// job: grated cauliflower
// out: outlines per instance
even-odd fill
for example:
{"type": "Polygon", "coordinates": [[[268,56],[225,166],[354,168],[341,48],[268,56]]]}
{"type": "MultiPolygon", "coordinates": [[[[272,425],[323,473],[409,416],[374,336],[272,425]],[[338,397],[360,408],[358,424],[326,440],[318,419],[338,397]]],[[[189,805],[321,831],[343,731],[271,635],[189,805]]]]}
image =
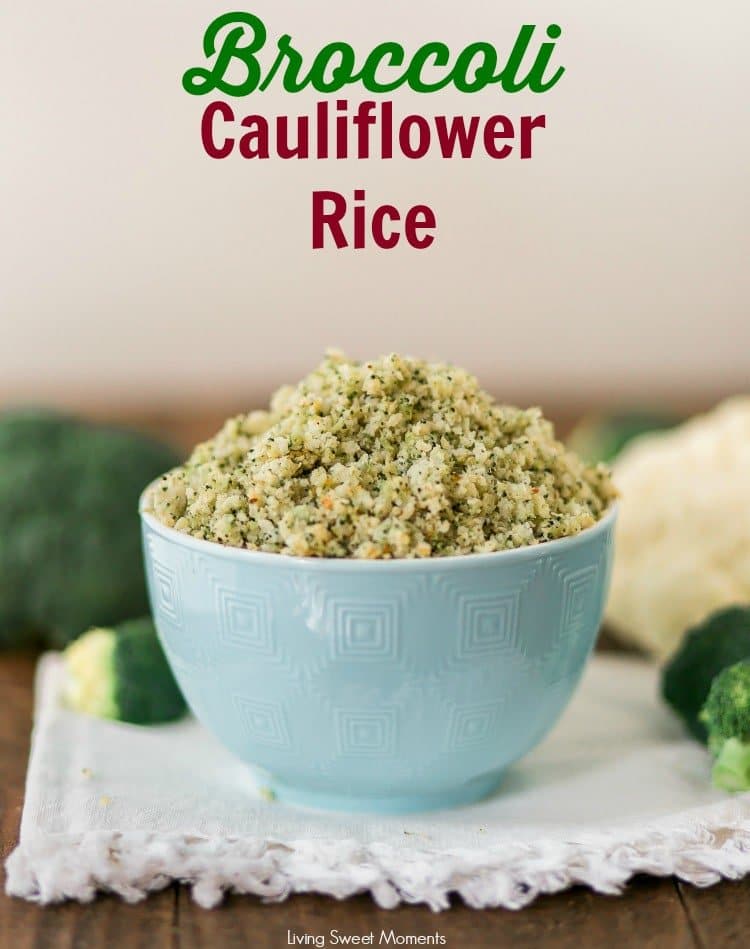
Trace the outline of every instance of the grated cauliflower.
{"type": "Polygon", "coordinates": [[[574,534],[598,521],[614,494],[608,472],[602,467],[588,467],[554,437],[553,428],[539,410],[497,405],[470,374],[461,368],[392,355],[362,365],[333,352],[295,388],[285,387],[274,395],[269,409],[231,418],[214,438],[196,447],[186,464],[167,473],[151,494],[151,510],[163,523],[193,536],[228,545],[299,556],[374,558],[430,557],[514,548],[574,534]]]}
{"type": "Polygon", "coordinates": [[[669,432],[644,435],[627,447],[614,466],[614,481],[622,496],[616,534],[615,562],[607,619],[621,637],[662,659],[673,653],[686,629],[699,622],[718,608],[750,601],[750,395],[727,400],[711,412],[695,418],[669,432]]]}

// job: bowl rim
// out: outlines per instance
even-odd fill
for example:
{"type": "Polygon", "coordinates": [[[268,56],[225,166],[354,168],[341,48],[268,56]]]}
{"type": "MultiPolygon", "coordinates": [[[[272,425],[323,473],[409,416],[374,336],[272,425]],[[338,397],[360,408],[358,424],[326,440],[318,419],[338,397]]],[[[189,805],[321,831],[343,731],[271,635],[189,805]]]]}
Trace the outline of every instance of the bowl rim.
{"type": "Polygon", "coordinates": [[[141,521],[157,534],[169,541],[190,549],[211,553],[212,556],[276,566],[285,569],[303,568],[322,571],[333,570],[343,571],[347,570],[381,572],[409,570],[424,571],[477,566],[513,560],[520,561],[537,558],[553,552],[586,544],[599,535],[608,533],[614,526],[619,510],[619,501],[614,499],[597,522],[576,534],[532,545],[495,551],[423,558],[368,559],[297,556],[230,546],[192,536],[162,523],[146,507],[146,499],[153,486],[160,482],[158,477],[146,487],[139,498],[138,509],[141,521]]]}

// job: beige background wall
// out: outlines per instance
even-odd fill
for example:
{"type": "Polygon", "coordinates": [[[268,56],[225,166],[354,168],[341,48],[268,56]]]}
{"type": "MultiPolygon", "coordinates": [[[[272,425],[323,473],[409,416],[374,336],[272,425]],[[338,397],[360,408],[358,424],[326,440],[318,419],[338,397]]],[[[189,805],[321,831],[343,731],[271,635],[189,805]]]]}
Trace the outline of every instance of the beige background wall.
{"type": "MultiPolygon", "coordinates": [[[[521,22],[562,23],[558,57],[568,74],[549,94],[505,96],[495,88],[472,97],[451,93],[395,96],[399,108],[443,113],[548,113],[533,161],[254,162],[209,160],[200,148],[199,123],[206,100],[186,96],[179,84],[184,68],[202,63],[200,44],[208,20],[233,5],[199,0],[133,0],[126,4],[42,0],[32,5],[3,1],[0,7],[0,320],[0,394],[82,402],[93,398],[136,405],[253,399],[270,383],[298,376],[329,343],[363,356],[395,348],[469,364],[494,390],[519,399],[644,397],[649,393],[717,393],[747,386],[750,378],[748,119],[748,6],[739,0],[714,4],[668,0],[546,2],[385,0],[379,3],[256,1],[247,6],[264,18],[271,38],[288,31],[310,53],[332,39],[349,39],[362,54],[386,38],[414,47],[429,39],[448,39],[455,50],[468,41],[486,38],[506,50],[521,22]],[[432,204],[438,218],[437,242],[429,252],[317,252],[310,249],[310,194],[314,188],[351,189],[362,185],[376,201],[432,204]]],[[[237,110],[296,113],[310,110],[318,94],[287,96],[277,90],[237,104],[237,110]]]]}

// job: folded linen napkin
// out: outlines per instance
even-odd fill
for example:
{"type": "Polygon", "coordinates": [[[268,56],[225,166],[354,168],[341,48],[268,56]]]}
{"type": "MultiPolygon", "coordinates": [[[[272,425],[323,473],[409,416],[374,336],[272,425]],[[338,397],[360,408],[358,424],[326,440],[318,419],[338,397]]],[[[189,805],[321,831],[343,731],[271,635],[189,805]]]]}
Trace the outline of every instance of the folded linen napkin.
{"type": "Polygon", "coordinates": [[[540,894],[583,883],[601,892],[616,893],[633,874],[675,875],[701,886],[750,873],[750,794],[731,798],[710,788],[708,753],[683,735],[679,725],[658,702],[655,670],[643,662],[620,657],[594,656],[570,708],[546,742],[510,770],[502,787],[487,801],[453,810],[400,817],[334,814],[292,808],[266,799],[244,766],[227,752],[193,719],[161,727],[144,728],[88,718],[66,710],[59,704],[64,669],[57,653],[41,659],[37,675],[35,720],[19,846],[7,861],[7,892],[42,904],[67,899],[90,900],[102,889],[134,901],[179,879],[192,884],[194,899],[206,908],[218,904],[226,890],[280,900],[295,892],[320,892],[341,898],[368,891],[381,906],[423,902],[435,909],[448,908],[450,893],[458,893],[470,906],[521,908],[540,894]]]}

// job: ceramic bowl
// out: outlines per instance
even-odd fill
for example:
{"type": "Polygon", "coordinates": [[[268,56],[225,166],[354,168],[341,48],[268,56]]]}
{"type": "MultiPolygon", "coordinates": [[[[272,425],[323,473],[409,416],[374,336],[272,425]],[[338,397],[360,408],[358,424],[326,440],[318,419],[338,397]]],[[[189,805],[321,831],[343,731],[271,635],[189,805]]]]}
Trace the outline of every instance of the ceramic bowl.
{"type": "Polygon", "coordinates": [[[300,558],[233,548],[193,538],[167,527],[146,512],[142,501],[141,512],[146,566],[154,619],[169,662],[195,716],[229,749],[254,768],[279,799],[313,807],[393,813],[444,807],[477,800],[495,789],[507,767],[536,745],[558,718],[574,691],[600,626],[610,575],[615,508],[594,526],[573,537],[509,551],[420,560],[370,561],[300,558]]]}

